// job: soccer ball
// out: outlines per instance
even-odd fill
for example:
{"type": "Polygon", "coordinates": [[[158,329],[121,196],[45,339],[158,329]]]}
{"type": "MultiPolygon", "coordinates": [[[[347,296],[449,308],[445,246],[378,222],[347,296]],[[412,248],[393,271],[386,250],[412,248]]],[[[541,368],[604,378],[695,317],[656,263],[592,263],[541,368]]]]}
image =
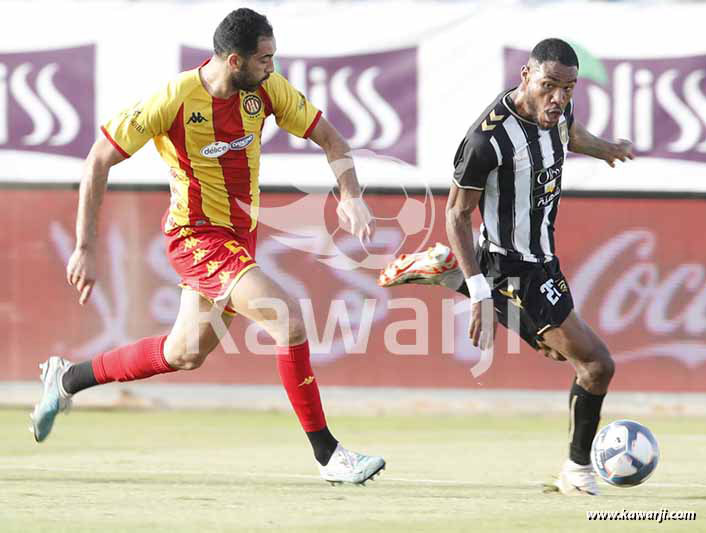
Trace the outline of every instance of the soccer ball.
{"type": "Polygon", "coordinates": [[[638,485],[647,480],[655,470],[659,460],[659,449],[657,441],[649,429],[635,421],[627,420],[618,420],[606,426],[599,431],[593,441],[591,451],[591,461],[594,469],[603,480],[612,485],[620,487],[630,487],[638,485]]]}

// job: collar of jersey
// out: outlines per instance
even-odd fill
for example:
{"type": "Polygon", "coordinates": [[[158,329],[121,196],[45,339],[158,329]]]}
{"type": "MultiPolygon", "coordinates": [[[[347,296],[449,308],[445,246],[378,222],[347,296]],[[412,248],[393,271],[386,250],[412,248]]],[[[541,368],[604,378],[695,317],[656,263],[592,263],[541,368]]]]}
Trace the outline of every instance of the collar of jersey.
{"type": "Polygon", "coordinates": [[[508,90],[503,96],[501,100],[503,104],[514,117],[522,121],[535,126],[540,129],[542,129],[538,124],[532,121],[526,119],[519,115],[516,111],[514,105],[509,97],[510,93],[516,89],[516,87],[508,90]]]}

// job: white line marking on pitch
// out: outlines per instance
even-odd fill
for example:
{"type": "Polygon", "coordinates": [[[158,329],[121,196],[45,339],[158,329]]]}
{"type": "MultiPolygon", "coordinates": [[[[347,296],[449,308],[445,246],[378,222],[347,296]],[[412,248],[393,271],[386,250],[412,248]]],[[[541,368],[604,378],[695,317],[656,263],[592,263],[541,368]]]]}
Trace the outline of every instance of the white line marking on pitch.
{"type": "MultiPolygon", "coordinates": [[[[183,470],[91,470],[91,474],[115,475],[119,476],[133,474],[151,475],[160,474],[193,475],[217,475],[221,472],[211,472],[183,470]]],[[[477,481],[424,479],[389,477],[383,474],[381,480],[394,482],[418,484],[459,485],[488,485],[477,481]]],[[[0,463],[0,470],[28,470],[54,472],[65,472],[85,474],[84,469],[20,465],[9,463],[0,463]]],[[[248,477],[284,478],[297,479],[320,480],[320,476],[303,474],[268,473],[252,472],[233,472],[229,475],[248,477]]],[[[706,484],[696,483],[670,483],[650,482],[647,486],[662,488],[706,488],[706,484]]],[[[538,486],[547,481],[527,481],[520,484],[524,486],[538,486]]]]}

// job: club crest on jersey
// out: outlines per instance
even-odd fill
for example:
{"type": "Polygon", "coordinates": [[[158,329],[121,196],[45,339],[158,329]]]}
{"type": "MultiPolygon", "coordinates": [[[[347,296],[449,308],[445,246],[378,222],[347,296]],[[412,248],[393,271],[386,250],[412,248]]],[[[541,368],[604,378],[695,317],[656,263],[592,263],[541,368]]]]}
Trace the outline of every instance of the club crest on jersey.
{"type": "Polygon", "coordinates": [[[568,144],[569,140],[569,135],[568,126],[566,121],[562,121],[558,126],[559,135],[561,140],[562,144],[568,144]]]}
{"type": "Polygon", "coordinates": [[[245,149],[247,146],[251,144],[254,139],[254,134],[250,134],[232,141],[229,143],[222,141],[216,141],[202,148],[200,152],[202,156],[209,158],[217,158],[232,150],[237,151],[245,149]]]}
{"type": "Polygon", "coordinates": [[[261,99],[257,95],[250,94],[245,97],[242,102],[242,106],[246,113],[251,116],[255,116],[259,114],[262,109],[263,104],[261,99]]]}

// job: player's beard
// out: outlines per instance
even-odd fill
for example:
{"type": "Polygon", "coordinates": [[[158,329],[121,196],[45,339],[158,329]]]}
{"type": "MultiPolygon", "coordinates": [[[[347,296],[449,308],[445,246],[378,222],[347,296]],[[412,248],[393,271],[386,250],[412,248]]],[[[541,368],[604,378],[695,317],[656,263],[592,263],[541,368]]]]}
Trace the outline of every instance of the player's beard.
{"type": "Polygon", "coordinates": [[[262,83],[265,79],[256,79],[247,69],[236,73],[231,76],[231,85],[234,90],[241,90],[251,92],[255,91],[262,83]]]}

